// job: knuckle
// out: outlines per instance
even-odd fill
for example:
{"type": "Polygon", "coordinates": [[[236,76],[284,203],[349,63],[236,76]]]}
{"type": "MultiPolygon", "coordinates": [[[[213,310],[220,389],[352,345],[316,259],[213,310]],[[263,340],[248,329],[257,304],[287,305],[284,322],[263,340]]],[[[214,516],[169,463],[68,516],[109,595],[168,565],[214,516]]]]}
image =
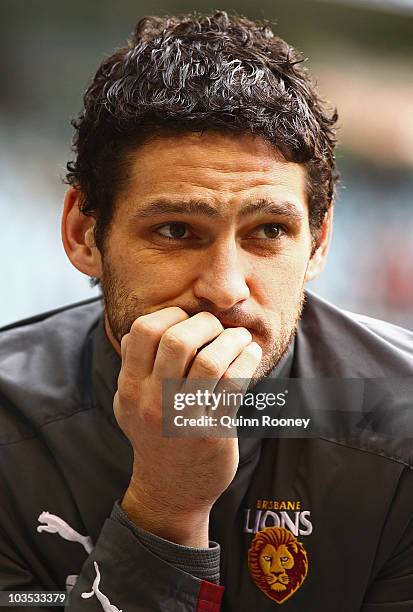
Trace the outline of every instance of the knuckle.
{"type": "Polygon", "coordinates": [[[224,376],[226,385],[233,385],[236,387],[242,387],[244,379],[249,379],[252,373],[250,365],[243,360],[238,359],[233,362],[229,367],[226,372],[224,376]]]}
{"type": "Polygon", "coordinates": [[[125,416],[124,411],[122,408],[122,401],[120,396],[119,391],[117,391],[114,397],[113,405],[113,409],[114,415],[119,426],[123,424],[125,419],[124,418],[125,416]]]}
{"type": "Polygon", "coordinates": [[[118,403],[123,404],[128,404],[137,400],[137,394],[136,385],[131,382],[130,378],[121,373],[119,377],[117,394],[118,398],[118,403]]]}
{"type": "Polygon", "coordinates": [[[186,350],[186,343],[175,331],[171,331],[167,330],[164,334],[161,341],[162,348],[165,352],[173,354],[178,354],[186,350]]]}
{"type": "Polygon", "coordinates": [[[197,366],[201,374],[205,374],[209,377],[220,377],[220,366],[218,357],[214,355],[205,355],[199,354],[195,361],[197,366]]]}
{"type": "Polygon", "coordinates": [[[131,335],[136,336],[152,336],[157,334],[156,326],[152,323],[144,316],[143,316],[136,319],[133,323],[130,331],[131,335]]]}
{"type": "Polygon", "coordinates": [[[228,393],[234,394],[238,396],[244,394],[248,386],[250,378],[242,378],[242,372],[238,371],[236,370],[227,370],[221,378],[222,388],[228,393]]]}
{"type": "Polygon", "coordinates": [[[236,372],[234,369],[228,368],[226,372],[223,375],[221,381],[222,385],[224,385],[227,391],[236,392],[240,391],[242,388],[244,379],[232,376],[236,372]]]}
{"type": "Polygon", "coordinates": [[[160,411],[152,409],[145,409],[141,411],[140,417],[140,421],[143,430],[147,431],[156,430],[160,429],[162,425],[162,416],[160,411]]]}

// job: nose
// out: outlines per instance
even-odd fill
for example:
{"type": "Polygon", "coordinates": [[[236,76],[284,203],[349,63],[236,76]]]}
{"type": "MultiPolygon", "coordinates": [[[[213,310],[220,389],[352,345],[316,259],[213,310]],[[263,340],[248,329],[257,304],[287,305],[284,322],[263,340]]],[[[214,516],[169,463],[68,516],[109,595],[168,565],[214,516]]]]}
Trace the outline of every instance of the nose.
{"type": "Polygon", "coordinates": [[[212,245],[204,252],[205,258],[200,262],[202,267],[193,286],[194,296],[200,300],[206,300],[213,304],[218,310],[226,310],[243,301],[249,298],[250,292],[246,279],[246,274],[242,264],[241,257],[235,239],[229,239],[212,245]]]}

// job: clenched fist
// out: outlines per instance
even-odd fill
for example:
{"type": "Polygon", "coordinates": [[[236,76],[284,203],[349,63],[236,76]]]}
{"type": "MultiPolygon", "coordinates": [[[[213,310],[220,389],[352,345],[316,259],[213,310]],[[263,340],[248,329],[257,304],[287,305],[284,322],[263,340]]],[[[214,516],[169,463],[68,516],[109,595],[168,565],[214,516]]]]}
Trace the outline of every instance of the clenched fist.
{"type": "Polygon", "coordinates": [[[247,329],[241,327],[224,329],[218,318],[207,312],[201,312],[191,317],[179,307],[170,307],[135,319],[129,333],[123,337],[121,345],[122,365],[118,382],[118,390],[114,399],[114,412],[119,425],[132,444],[134,455],[133,471],[131,480],[122,502],[122,508],[137,525],[168,540],[188,546],[207,547],[209,514],[213,504],[232,481],[238,466],[238,444],[236,438],[172,438],[162,436],[162,382],[166,379],[208,379],[219,381],[238,378],[251,379],[261,359],[261,349],[247,329]]]}

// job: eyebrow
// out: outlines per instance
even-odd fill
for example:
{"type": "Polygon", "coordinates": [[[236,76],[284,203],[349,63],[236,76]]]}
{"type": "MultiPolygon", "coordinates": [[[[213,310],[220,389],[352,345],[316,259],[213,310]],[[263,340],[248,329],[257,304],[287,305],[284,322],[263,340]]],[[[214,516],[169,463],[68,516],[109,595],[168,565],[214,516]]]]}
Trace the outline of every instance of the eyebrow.
{"type": "Polygon", "coordinates": [[[147,218],[156,215],[168,215],[172,213],[176,213],[212,217],[222,217],[221,213],[211,205],[205,202],[196,200],[191,200],[184,202],[175,202],[165,199],[161,199],[150,203],[143,208],[138,210],[133,213],[133,218],[147,218]]]}
{"type": "Polygon", "coordinates": [[[303,217],[303,213],[296,205],[291,202],[287,201],[276,202],[268,199],[260,199],[258,200],[247,204],[240,209],[237,216],[242,217],[261,214],[272,214],[291,218],[296,221],[302,221],[303,217]]]}
{"type": "MultiPolygon", "coordinates": [[[[165,199],[160,199],[149,203],[143,208],[136,210],[133,214],[133,219],[140,219],[149,218],[156,215],[182,214],[197,216],[205,216],[211,218],[224,218],[223,213],[209,203],[198,200],[191,200],[184,202],[172,201],[165,199]]],[[[304,215],[299,208],[293,203],[286,201],[278,202],[268,199],[261,199],[247,203],[241,207],[236,216],[242,218],[249,216],[263,214],[271,214],[290,218],[298,222],[302,221],[304,215]]]]}

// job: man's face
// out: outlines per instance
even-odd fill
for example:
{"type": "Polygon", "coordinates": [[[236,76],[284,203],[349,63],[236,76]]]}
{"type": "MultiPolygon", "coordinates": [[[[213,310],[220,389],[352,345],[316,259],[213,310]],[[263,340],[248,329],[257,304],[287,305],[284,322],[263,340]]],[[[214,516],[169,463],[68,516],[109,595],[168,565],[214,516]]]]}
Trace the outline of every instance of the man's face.
{"type": "Polygon", "coordinates": [[[191,315],[207,310],[218,317],[224,327],[246,326],[263,349],[263,359],[256,373],[257,377],[267,374],[279,360],[290,342],[302,309],[305,276],[312,248],[305,188],[305,171],[301,165],[282,161],[271,146],[260,138],[207,133],[167,136],[151,141],[137,149],[133,156],[128,186],[118,197],[112,223],[105,240],[102,282],[107,318],[113,336],[119,341],[137,317],[171,306],[178,306],[191,315]]]}

